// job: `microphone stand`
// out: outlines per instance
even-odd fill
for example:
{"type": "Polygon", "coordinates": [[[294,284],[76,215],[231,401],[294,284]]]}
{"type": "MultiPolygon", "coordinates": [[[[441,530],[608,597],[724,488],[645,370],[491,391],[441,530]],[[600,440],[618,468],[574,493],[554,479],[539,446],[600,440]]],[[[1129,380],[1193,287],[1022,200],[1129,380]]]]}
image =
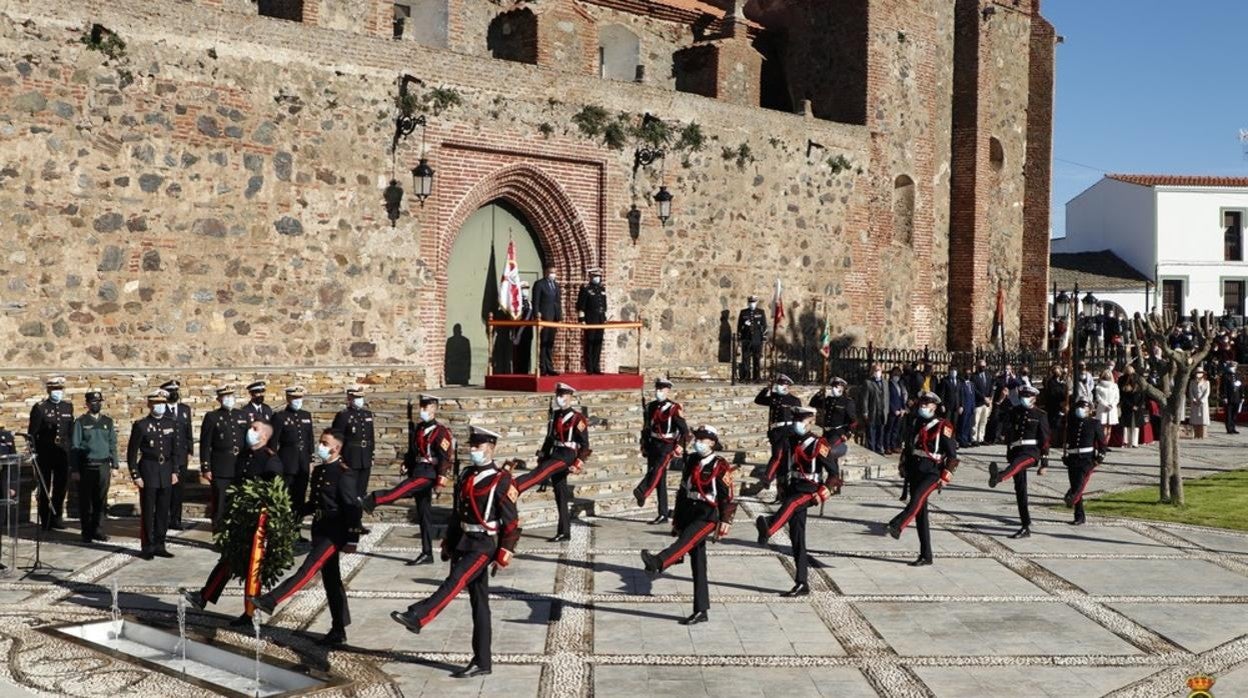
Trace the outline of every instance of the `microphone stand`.
{"type": "MultiPolygon", "coordinates": [[[[35,535],[35,553],[33,562],[20,579],[37,576],[44,577],[52,576],[51,572],[68,572],[72,570],[43,563],[41,559],[41,545],[44,528],[44,511],[40,509],[37,513],[38,524],[35,535]]],[[[42,473],[37,466],[37,454],[33,449],[31,435],[24,433],[17,434],[25,439],[28,457],[35,479],[38,491],[49,503],[48,507],[49,511],[51,507],[51,496],[42,473]]]]}

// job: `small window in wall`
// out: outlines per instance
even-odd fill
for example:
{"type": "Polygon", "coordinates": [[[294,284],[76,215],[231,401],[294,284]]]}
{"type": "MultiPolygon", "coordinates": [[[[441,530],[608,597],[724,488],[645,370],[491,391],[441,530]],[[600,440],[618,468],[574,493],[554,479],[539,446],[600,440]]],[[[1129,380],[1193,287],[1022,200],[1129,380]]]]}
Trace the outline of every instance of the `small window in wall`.
{"type": "Polygon", "coordinates": [[[916,190],[914,181],[908,175],[901,175],[896,178],[893,203],[894,221],[894,239],[905,244],[911,244],[913,240],[916,190]]]}
{"type": "Polygon", "coordinates": [[[1245,313],[1245,280],[1227,280],[1223,282],[1223,292],[1224,314],[1235,316],[1243,316],[1245,313]]]}
{"type": "Polygon", "coordinates": [[[1002,171],[1005,161],[1005,154],[1001,141],[995,137],[991,137],[989,144],[989,159],[990,165],[994,171],[1002,171]]]}
{"type": "Polygon", "coordinates": [[[628,29],[619,25],[607,25],[599,29],[599,62],[600,76],[606,79],[632,81],[636,79],[640,53],[639,37],[628,29]]]}
{"type": "Polygon", "coordinates": [[[519,9],[503,13],[495,17],[488,26],[487,47],[492,57],[497,59],[530,64],[537,64],[537,19],[533,12],[527,9],[519,9]]]}
{"type": "Polygon", "coordinates": [[[1162,281],[1162,307],[1163,313],[1173,313],[1177,317],[1184,315],[1184,281],[1176,279],[1167,279],[1162,281]]]}
{"type": "Polygon", "coordinates": [[[1224,261],[1243,261],[1243,233],[1244,211],[1224,211],[1224,261]]]}
{"type": "Polygon", "coordinates": [[[257,0],[258,14],[262,16],[301,22],[303,18],[303,0],[257,0]]]}
{"type": "Polygon", "coordinates": [[[448,44],[448,0],[403,0],[394,4],[394,38],[412,40],[420,44],[436,48],[446,48],[448,44]]]}

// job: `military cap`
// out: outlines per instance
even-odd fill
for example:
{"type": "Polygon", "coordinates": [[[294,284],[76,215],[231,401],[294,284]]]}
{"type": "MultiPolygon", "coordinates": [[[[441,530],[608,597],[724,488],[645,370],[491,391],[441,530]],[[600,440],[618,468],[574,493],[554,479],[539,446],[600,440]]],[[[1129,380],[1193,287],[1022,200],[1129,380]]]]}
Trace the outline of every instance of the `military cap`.
{"type": "Polygon", "coordinates": [[[712,440],[717,448],[720,444],[719,432],[713,426],[707,425],[702,425],[693,430],[692,434],[695,440],[712,440]]]}
{"type": "Polygon", "coordinates": [[[921,391],[917,397],[917,403],[924,403],[940,405],[942,401],[939,396],[932,392],[928,391],[921,391]]]}
{"type": "Polygon", "coordinates": [[[576,389],[565,383],[559,381],[555,388],[555,395],[566,394],[576,394],[576,389]]]}
{"type": "Polygon", "coordinates": [[[306,388],[301,385],[295,385],[286,388],[284,392],[287,398],[303,398],[306,394],[306,388]]]}
{"type": "Polygon", "coordinates": [[[669,380],[665,378],[659,378],[655,380],[655,389],[669,389],[673,387],[673,383],[669,380]]]}
{"type": "Polygon", "coordinates": [[[830,385],[839,385],[843,387],[847,387],[847,381],[839,376],[837,377],[833,377],[830,381],[830,385]]]}
{"type": "Polygon", "coordinates": [[[67,380],[61,376],[56,376],[54,377],[48,378],[45,384],[48,389],[64,389],[67,380]]]}
{"type": "Polygon", "coordinates": [[[419,406],[423,407],[432,404],[436,405],[440,403],[440,399],[436,396],[425,394],[421,394],[419,397],[419,406]]]}
{"type": "Polygon", "coordinates": [[[90,404],[96,402],[103,402],[103,395],[101,391],[95,389],[91,389],[85,395],[85,403],[90,404]]]}
{"type": "Polygon", "coordinates": [[[246,390],[250,393],[254,394],[259,393],[264,393],[266,389],[267,383],[261,379],[246,386],[246,390]]]}
{"type": "Polygon", "coordinates": [[[162,403],[166,403],[168,399],[168,392],[163,389],[156,389],[147,394],[147,401],[152,404],[162,403]]]}
{"type": "Polygon", "coordinates": [[[1074,405],[1076,408],[1081,406],[1086,407],[1092,407],[1092,402],[1087,398],[1079,398],[1075,400],[1074,405]]]}
{"type": "Polygon", "coordinates": [[[166,382],[160,386],[161,389],[167,391],[176,391],[180,390],[180,384],[177,379],[173,379],[166,382]]]}
{"type": "Polygon", "coordinates": [[[357,384],[347,387],[346,391],[346,395],[352,398],[363,397],[365,390],[363,386],[357,384]]]}
{"type": "Polygon", "coordinates": [[[1039,390],[1033,386],[1029,385],[1023,385],[1018,388],[1018,394],[1021,396],[1033,397],[1039,395],[1039,390]]]}
{"type": "Polygon", "coordinates": [[[750,295],[748,298],[748,302],[758,302],[760,298],[756,295],[750,295]]]}
{"type": "Polygon", "coordinates": [[[478,445],[487,443],[494,444],[498,442],[500,435],[494,432],[484,428],[475,426],[470,426],[469,445],[478,445]]]}
{"type": "Polygon", "coordinates": [[[793,381],[791,378],[784,374],[778,374],[774,382],[778,385],[792,385],[793,381]]]}
{"type": "Polygon", "coordinates": [[[219,398],[229,395],[233,395],[235,392],[235,388],[230,384],[225,384],[216,388],[214,392],[216,397],[219,398]]]}
{"type": "Polygon", "coordinates": [[[798,421],[813,417],[817,414],[816,410],[809,407],[801,406],[791,408],[791,413],[794,419],[798,421]]]}
{"type": "Polygon", "coordinates": [[[592,276],[598,275],[602,275],[602,269],[597,267],[587,269],[587,275],[592,276]]]}

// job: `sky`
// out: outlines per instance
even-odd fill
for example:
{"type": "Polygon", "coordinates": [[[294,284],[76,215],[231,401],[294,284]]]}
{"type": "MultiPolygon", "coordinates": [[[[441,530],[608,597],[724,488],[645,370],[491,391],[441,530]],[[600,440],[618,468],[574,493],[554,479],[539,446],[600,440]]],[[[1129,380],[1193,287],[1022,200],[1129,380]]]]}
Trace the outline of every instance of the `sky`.
{"type": "Polygon", "coordinates": [[[1042,0],[1042,11],[1065,41],[1057,47],[1053,180],[1053,235],[1065,235],[1065,203],[1109,173],[1188,174],[1248,176],[1248,161],[1238,131],[1248,128],[1248,0],[1042,0]]]}

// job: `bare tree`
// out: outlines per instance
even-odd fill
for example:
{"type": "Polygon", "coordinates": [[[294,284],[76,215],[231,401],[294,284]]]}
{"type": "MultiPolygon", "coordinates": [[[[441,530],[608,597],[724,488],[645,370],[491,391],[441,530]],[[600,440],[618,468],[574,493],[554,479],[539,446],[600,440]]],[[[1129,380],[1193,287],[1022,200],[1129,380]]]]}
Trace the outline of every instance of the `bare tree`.
{"type": "Polygon", "coordinates": [[[1188,385],[1191,375],[1210,353],[1217,330],[1213,315],[1210,311],[1201,316],[1193,310],[1189,318],[1194,330],[1194,345],[1191,350],[1172,348],[1169,343],[1170,334],[1178,326],[1174,312],[1167,312],[1164,317],[1155,311],[1149,315],[1135,314],[1133,323],[1139,347],[1137,356],[1136,387],[1161,405],[1161,427],[1158,435],[1160,460],[1159,483],[1160,502],[1181,505],[1185,503],[1179,456],[1179,429],[1188,385]],[[1150,368],[1156,371],[1159,378],[1156,385],[1145,378],[1150,368]],[[1152,353],[1159,350],[1160,358],[1153,359],[1152,353]],[[1146,360],[1152,360],[1152,367],[1146,364],[1146,360]]]}

